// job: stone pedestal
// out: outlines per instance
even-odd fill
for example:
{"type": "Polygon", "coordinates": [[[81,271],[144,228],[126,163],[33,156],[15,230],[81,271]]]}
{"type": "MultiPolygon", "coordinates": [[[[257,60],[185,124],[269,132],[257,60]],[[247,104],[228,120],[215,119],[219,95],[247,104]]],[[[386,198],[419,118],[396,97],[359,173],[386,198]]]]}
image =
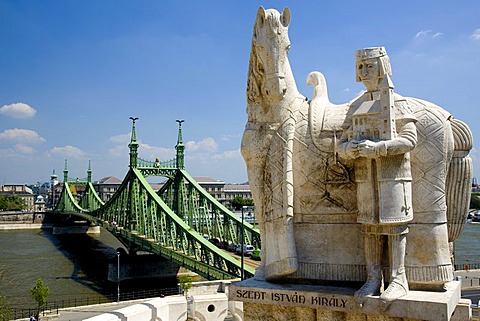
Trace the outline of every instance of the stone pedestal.
{"type": "Polygon", "coordinates": [[[468,304],[459,304],[461,289],[460,282],[454,281],[447,283],[444,292],[411,291],[408,295],[393,302],[388,308],[384,309],[378,296],[369,297],[361,307],[353,296],[356,289],[345,287],[291,284],[276,284],[249,279],[229,285],[229,300],[244,302],[244,321],[277,320],[291,320],[314,321],[326,320],[339,321],[365,321],[369,320],[398,321],[402,320],[409,321],[419,320],[440,321],[458,320],[455,315],[471,315],[468,304]]]}

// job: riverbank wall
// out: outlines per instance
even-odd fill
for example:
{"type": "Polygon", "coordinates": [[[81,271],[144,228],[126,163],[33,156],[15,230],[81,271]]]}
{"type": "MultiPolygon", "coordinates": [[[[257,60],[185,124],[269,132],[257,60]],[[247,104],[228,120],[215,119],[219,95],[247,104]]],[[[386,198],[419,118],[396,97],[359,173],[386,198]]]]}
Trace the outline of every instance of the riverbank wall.
{"type": "Polygon", "coordinates": [[[10,230],[43,229],[51,229],[59,219],[58,215],[53,215],[48,213],[42,212],[31,212],[9,211],[0,211],[0,230],[10,230]]]}
{"type": "Polygon", "coordinates": [[[53,228],[52,224],[34,223],[20,223],[22,222],[16,223],[2,223],[4,222],[0,223],[0,231],[3,230],[16,230],[37,229],[49,229],[53,228]]]}
{"type": "Polygon", "coordinates": [[[0,211],[0,224],[40,224],[44,222],[47,215],[43,212],[39,212],[11,211],[0,211]]]}
{"type": "Polygon", "coordinates": [[[46,217],[48,216],[44,213],[36,212],[25,212],[13,211],[9,212],[5,211],[0,213],[0,230],[18,230],[33,229],[52,228],[52,224],[47,223],[46,217]]]}

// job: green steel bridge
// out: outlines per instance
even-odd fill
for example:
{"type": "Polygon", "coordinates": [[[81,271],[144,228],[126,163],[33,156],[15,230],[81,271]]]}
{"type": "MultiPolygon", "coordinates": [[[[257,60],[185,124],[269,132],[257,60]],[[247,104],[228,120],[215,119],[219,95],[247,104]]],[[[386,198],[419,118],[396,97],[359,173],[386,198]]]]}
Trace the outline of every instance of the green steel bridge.
{"type": "Polygon", "coordinates": [[[136,137],[135,122],[138,118],[131,117],[133,123],[130,145],[130,163],[129,170],[116,193],[106,202],[102,201],[95,190],[91,180],[92,171],[89,163],[86,181],[68,181],[67,160],[65,163],[63,189],[57,203],[51,213],[81,218],[106,229],[116,237],[131,251],[146,251],[160,255],[210,280],[235,278],[243,276],[248,277],[253,276],[254,268],[244,264],[228,252],[217,247],[208,240],[214,238],[227,243],[252,244],[260,248],[260,238],[258,229],[246,222],[242,225],[242,219],[229,210],[208,193],[189,175],[184,166],[184,154],[185,146],[182,141],[182,120],[177,120],[179,127],[175,158],[168,161],[148,161],[138,157],[138,145],[136,137]],[[155,191],[145,179],[150,176],[161,176],[167,179],[159,190],[155,191]],[[73,195],[72,188],[78,184],[85,186],[85,190],[78,201],[73,195]]]}

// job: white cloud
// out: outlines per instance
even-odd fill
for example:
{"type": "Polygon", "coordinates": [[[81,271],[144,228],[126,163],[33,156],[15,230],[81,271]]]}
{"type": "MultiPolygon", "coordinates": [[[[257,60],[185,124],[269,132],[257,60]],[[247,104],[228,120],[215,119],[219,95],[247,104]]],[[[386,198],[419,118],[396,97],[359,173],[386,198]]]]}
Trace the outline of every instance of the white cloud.
{"type": "MultiPolygon", "coordinates": [[[[156,157],[161,161],[169,160],[173,158],[175,154],[175,149],[162,147],[152,146],[148,144],[142,143],[141,141],[137,140],[139,146],[138,150],[140,158],[153,161],[156,157]]],[[[109,141],[114,143],[117,145],[109,149],[109,153],[111,156],[118,157],[128,155],[129,151],[128,145],[131,139],[131,132],[126,134],[122,134],[110,137],[109,141]]]]}
{"type": "Polygon", "coordinates": [[[226,151],[225,151],[221,153],[213,155],[213,158],[217,160],[224,160],[235,159],[239,158],[243,159],[241,155],[240,149],[236,149],[238,150],[226,151]]]}
{"type": "Polygon", "coordinates": [[[15,160],[11,162],[13,164],[9,167],[14,166],[16,169],[18,166],[22,167],[19,165],[20,160],[25,158],[26,157],[34,156],[35,154],[35,149],[27,145],[23,144],[20,143],[8,148],[2,149],[0,149],[0,159],[5,159],[15,160]]]}
{"type": "Polygon", "coordinates": [[[3,114],[10,117],[23,119],[24,118],[31,118],[35,116],[36,112],[36,110],[27,104],[23,103],[15,103],[8,105],[4,105],[4,106],[0,108],[0,114],[3,114]]]}
{"type": "Polygon", "coordinates": [[[170,159],[174,158],[175,152],[176,151],[172,148],[168,148],[151,146],[147,144],[140,143],[139,146],[139,150],[140,158],[144,158],[144,159],[153,161],[156,157],[157,158],[161,161],[166,161],[170,159]]]}
{"type": "Polygon", "coordinates": [[[81,158],[85,156],[84,152],[78,148],[73,146],[67,145],[68,146],[60,147],[53,147],[48,153],[49,155],[54,157],[81,158]]]}
{"type": "Polygon", "coordinates": [[[476,29],[470,37],[472,39],[476,41],[480,41],[480,28],[479,28],[477,29],[476,29]]]}
{"type": "Polygon", "coordinates": [[[128,145],[131,139],[131,133],[126,133],[128,134],[121,134],[113,136],[109,138],[109,141],[114,143],[117,144],[123,144],[128,145]]]}
{"type": "Polygon", "coordinates": [[[187,152],[214,152],[217,150],[218,146],[217,142],[212,138],[208,137],[198,142],[194,141],[189,141],[185,144],[187,152]]]}
{"type": "MultiPolygon", "coordinates": [[[[198,162],[202,164],[208,164],[212,165],[212,161],[219,162],[226,161],[234,159],[242,159],[240,149],[225,151],[219,150],[219,146],[215,139],[211,137],[207,137],[198,142],[194,141],[189,141],[185,144],[186,146],[186,152],[185,154],[189,164],[198,162]]],[[[217,165],[220,163],[216,163],[217,165]]]]}
{"type": "Polygon", "coordinates": [[[120,157],[126,155],[128,155],[129,150],[128,147],[129,142],[130,144],[131,137],[131,133],[128,133],[124,134],[120,134],[118,135],[112,136],[107,140],[117,145],[111,148],[110,148],[108,152],[110,156],[116,157],[120,157]]]}
{"type": "Polygon", "coordinates": [[[239,149],[210,153],[186,153],[186,167],[188,172],[195,176],[209,176],[215,179],[223,180],[229,182],[243,182],[247,180],[246,176],[245,165],[239,149]]]}
{"type": "Polygon", "coordinates": [[[0,133],[0,140],[17,141],[40,142],[44,142],[45,140],[44,138],[40,136],[37,132],[31,130],[15,128],[16,129],[8,129],[0,133]]]}
{"type": "Polygon", "coordinates": [[[431,30],[422,30],[416,33],[418,34],[415,35],[415,39],[419,40],[424,39],[433,39],[441,37],[445,34],[441,32],[434,32],[431,30]]]}
{"type": "Polygon", "coordinates": [[[427,37],[430,32],[431,34],[431,30],[423,30],[416,33],[418,34],[414,35],[416,36],[414,37],[418,39],[419,38],[427,37]]]}
{"type": "Polygon", "coordinates": [[[34,154],[35,152],[34,148],[33,148],[30,146],[23,144],[17,144],[14,146],[14,150],[18,153],[23,154],[34,154]]]}
{"type": "Polygon", "coordinates": [[[114,157],[118,157],[126,155],[128,155],[129,149],[128,151],[128,146],[124,145],[118,145],[114,147],[109,149],[108,154],[114,157]]]}

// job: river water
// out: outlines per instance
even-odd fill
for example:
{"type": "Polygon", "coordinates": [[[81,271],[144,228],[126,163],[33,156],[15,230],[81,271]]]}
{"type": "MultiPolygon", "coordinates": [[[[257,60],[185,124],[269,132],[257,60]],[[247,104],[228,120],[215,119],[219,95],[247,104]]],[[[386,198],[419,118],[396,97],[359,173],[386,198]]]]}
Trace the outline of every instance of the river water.
{"type": "MultiPolygon", "coordinates": [[[[49,229],[21,230],[0,231],[0,291],[10,303],[12,308],[34,308],[35,304],[29,294],[29,290],[35,285],[37,278],[41,278],[50,291],[48,298],[50,302],[55,301],[88,298],[93,302],[98,298],[103,300],[108,296],[114,297],[117,292],[117,284],[107,281],[108,261],[116,262],[116,249],[123,246],[118,240],[105,230],[101,229],[101,234],[91,235],[53,235],[49,229]]],[[[477,248],[477,241],[480,235],[480,224],[467,224],[461,236],[455,243],[455,255],[457,264],[480,262],[480,252],[477,248]]],[[[161,279],[157,281],[121,283],[122,291],[133,291],[156,288],[174,287],[177,281],[161,279]]]]}
{"type": "MultiPolygon", "coordinates": [[[[106,301],[107,297],[115,298],[117,293],[117,286],[116,282],[107,281],[108,263],[117,263],[116,251],[122,244],[106,230],[102,229],[100,234],[84,235],[52,235],[51,229],[35,229],[31,230],[0,230],[0,291],[14,309],[34,308],[36,304],[30,296],[29,291],[35,285],[37,278],[42,278],[44,283],[50,290],[48,297],[49,302],[69,301],[89,298],[90,302],[106,301]]],[[[176,286],[176,279],[157,279],[145,281],[121,281],[121,293],[157,288],[168,288],[176,286]]]]}
{"type": "Polygon", "coordinates": [[[460,265],[467,263],[475,265],[480,265],[480,252],[478,248],[480,236],[480,224],[476,223],[467,223],[458,240],[454,242],[455,264],[460,265]]]}

